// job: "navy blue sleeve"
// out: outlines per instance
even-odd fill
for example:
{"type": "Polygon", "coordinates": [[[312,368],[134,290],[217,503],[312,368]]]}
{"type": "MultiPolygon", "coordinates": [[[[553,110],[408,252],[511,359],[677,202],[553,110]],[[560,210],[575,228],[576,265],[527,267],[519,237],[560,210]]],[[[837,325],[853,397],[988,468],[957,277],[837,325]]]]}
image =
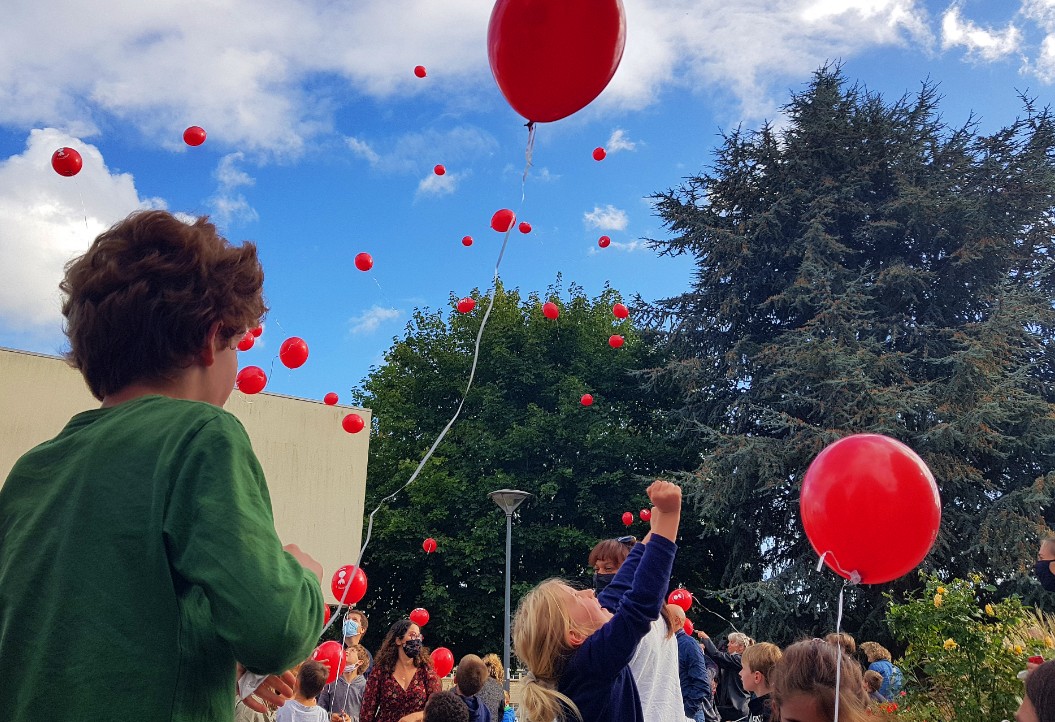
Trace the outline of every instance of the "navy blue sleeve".
{"type": "Polygon", "coordinates": [[[677,545],[663,537],[653,537],[645,547],[630,590],[624,594],[619,608],[612,618],[586,640],[569,662],[576,670],[567,670],[575,674],[606,680],[614,678],[629,662],[639,642],[649,630],[652,622],[658,618],[665,598],[677,545]]]}
{"type": "Polygon", "coordinates": [[[743,668],[740,654],[731,654],[719,651],[710,639],[706,637],[703,641],[707,656],[711,658],[720,668],[725,669],[732,670],[738,673],[743,668]]]}
{"type": "Polygon", "coordinates": [[[602,607],[613,613],[617,612],[624,594],[630,590],[637,569],[644,552],[645,545],[638,543],[632,548],[610,584],[597,596],[598,601],[602,607]]]}

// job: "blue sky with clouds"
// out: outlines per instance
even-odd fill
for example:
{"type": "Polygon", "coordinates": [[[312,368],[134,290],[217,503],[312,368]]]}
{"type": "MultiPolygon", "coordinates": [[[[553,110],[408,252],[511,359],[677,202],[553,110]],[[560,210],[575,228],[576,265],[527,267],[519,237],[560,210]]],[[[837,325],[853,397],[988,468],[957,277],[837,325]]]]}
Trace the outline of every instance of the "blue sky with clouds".
{"type": "Polygon", "coordinates": [[[607,282],[627,296],[662,297],[685,290],[692,269],[685,259],[659,259],[642,241],[665,233],[647,198],[705,167],[722,130],[780,120],[780,107],[826,60],[842,61],[846,76],[890,97],[914,92],[926,77],[939,84],[945,120],[958,126],[974,111],[985,131],[1009,124],[1020,110],[1019,91],[1050,103],[1055,81],[1055,0],[768,0],[628,0],[627,43],[621,66],[606,91],[586,109],[559,122],[539,125],[527,182],[522,183],[527,132],[494,83],[487,61],[486,34],[492,4],[483,0],[356,0],[216,0],[207,4],[102,0],[90,4],[43,0],[7,9],[0,30],[0,345],[52,354],[63,348],[57,286],[63,263],[106,227],[140,206],[213,216],[231,240],[255,240],[264,259],[271,312],[260,344],[242,359],[273,371],[267,390],[315,399],[333,389],[346,397],[401,332],[414,307],[445,307],[450,297],[489,287],[502,237],[487,226],[496,208],[511,207],[534,228],[528,236],[513,232],[500,272],[506,285],[541,292],[560,275],[594,295],[607,282]],[[306,365],[291,372],[276,362],[279,344],[291,334],[305,338],[311,351],[306,365]],[[60,146],[75,146],[85,158],[84,171],[72,178],[59,177],[50,167],[51,153],[60,146]],[[184,145],[181,131],[190,124],[205,127],[209,140],[197,149],[184,145]],[[371,272],[356,271],[352,259],[365,250],[376,260],[371,272]],[[597,145],[609,149],[602,163],[590,157],[597,145]],[[607,250],[595,245],[601,233],[614,240],[607,250]],[[412,74],[419,63],[429,70],[424,80],[412,74]]]}

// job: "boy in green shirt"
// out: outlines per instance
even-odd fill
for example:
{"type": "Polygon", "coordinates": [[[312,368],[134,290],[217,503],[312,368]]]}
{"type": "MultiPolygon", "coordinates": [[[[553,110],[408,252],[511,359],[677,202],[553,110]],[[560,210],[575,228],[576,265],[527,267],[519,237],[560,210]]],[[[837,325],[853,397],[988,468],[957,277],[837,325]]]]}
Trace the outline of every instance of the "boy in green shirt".
{"type": "MultiPolygon", "coordinates": [[[[278,675],[309,656],[323,623],[320,565],[293,545],[284,549],[276,534],[266,482],[241,422],[221,408],[233,390],[237,366],[236,342],[267,312],[262,295],[263,274],[253,245],[231,246],[204,217],[189,225],[165,211],[138,211],[99,236],[84,255],[68,264],[61,286],[70,364],[79,369],[102,407],[76,415],[57,437],[27,452],[15,465],[0,492],[0,673],[0,694],[8,721],[32,720],[55,714],[50,702],[58,693],[79,720],[232,720],[236,662],[260,675],[278,675]]],[[[275,702],[291,694],[286,677],[269,676],[257,693],[275,702]]]]}

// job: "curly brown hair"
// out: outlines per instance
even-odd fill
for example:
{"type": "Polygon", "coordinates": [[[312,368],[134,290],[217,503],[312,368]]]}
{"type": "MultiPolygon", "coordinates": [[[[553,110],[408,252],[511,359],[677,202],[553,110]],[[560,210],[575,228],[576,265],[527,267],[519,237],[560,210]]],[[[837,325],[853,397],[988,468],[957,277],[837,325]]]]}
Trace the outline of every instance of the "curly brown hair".
{"type": "MultiPolygon", "coordinates": [[[[398,647],[396,640],[406,635],[412,626],[417,626],[409,619],[405,618],[397,621],[391,625],[374,659],[375,670],[380,669],[387,674],[391,674],[395,667],[398,657],[398,647]]],[[[427,666],[432,668],[433,664],[428,648],[422,646],[421,650],[413,660],[415,667],[427,666]]]]}
{"type": "Polygon", "coordinates": [[[267,310],[262,294],[263,274],[254,243],[232,246],[205,216],[187,224],[165,210],[137,211],[98,236],[85,254],[68,262],[60,288],[64,295],[62,307],[70,349],[65,357],[71,366],[80,370],[94,396],[101,400],[135,382],[168,380],[190,365],[214,324],[219,324],[218,342],[229,345],[232,340],[260,322],[267,310]]]}

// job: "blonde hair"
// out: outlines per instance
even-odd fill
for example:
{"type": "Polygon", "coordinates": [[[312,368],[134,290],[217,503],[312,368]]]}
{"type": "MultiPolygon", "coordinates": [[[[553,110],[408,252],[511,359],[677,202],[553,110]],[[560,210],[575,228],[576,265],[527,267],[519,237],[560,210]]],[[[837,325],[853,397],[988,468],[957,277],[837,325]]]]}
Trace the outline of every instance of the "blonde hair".
{"type": "Polygon", "coordinates": [[[746,667],[752,672],[760,672],[768,683],[771,679],[771,674],[774,667],[782,659],[782,653],[777,645],[767,642],[761,642],[748,647],[742,655],[742,666],[746,667]]]}
{"type": "Polygon", "coordinates": [[[873,670],[868,670],[863,673],[863,679],[867,689],[871,692],[877,692],[882,687],[883,679],[882,675],[880,672],[873,670]]]}
{"type": "Polygon", "coordinates": [[[778,713],[782,703],[794,696],[805,696],[814,699],[823,718],[834,719],[836,675],[839,669],[840,684],[839,699],[839,719],[843,722],[868,722],[867,699],[863,687],[863,678],[860,666],[844,656],[840,647],[819,639],[796,642],[786,649],[780,662],[773,669],[772,698],[778,713]]]}
{"type": "Polygon", "coordinates": [[[489,676],[499,682],[504,682],[505,674],[504,667],[501,660],[495,653],[490,653],[481,658],[488,670],[489,676]]]}
{"type": "Polygon", "coordinates": [[[867,641],[860,644],[860,649],[865,655],[870,664],[878,660],[882,660],[891,661],[891,654],[887,649],[878,643],[871,641],[867,641]]]}
{"type": "Polygon", "coordinates": [[[745,649],[749,647],[753,644],[753,640],[748,635],[738,632],[733,632],[728,635],[727,639],[729,643],[739,644],[745,647],[745,649]]]}
{"type": "Polygon", "coordinates": [[[824,640],[828,643],[842,648],[843,652],[847,655],[852,657],[856,653],[857,647],[855,640],[850,634],[844,632],[836,633],[833,632],[826,635],[824,640]]]}
{"type": "Polygon", "coordinates": [[[569,616],[566,607],[567,594],[572,590],[563,579],[551,578],[540,583],[520,601],[513,623],[512,637],[516,656],[525,663],[530,673],[522,689],[522,709],[527,722],[565,721],[569,709],[577,720],[582,720],[582,715],[573,701],[556,689],[566,660],[576,649],[568,642],[569,632],[576,632],[586,637],[596,631],[576,624],[569,616]]]}

